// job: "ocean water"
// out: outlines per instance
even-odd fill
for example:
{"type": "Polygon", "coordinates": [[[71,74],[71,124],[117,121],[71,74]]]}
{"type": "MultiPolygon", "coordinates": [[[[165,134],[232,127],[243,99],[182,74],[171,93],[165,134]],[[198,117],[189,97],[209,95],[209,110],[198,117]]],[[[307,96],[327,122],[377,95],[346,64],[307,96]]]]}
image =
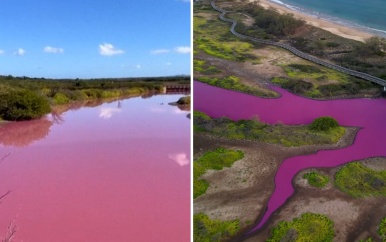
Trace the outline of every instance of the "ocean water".
{"type": "Polygon", "coordinates": [[[358,28],[379,36],[386,37],[386,0],[313,0],[270,0],[272,1],[286,6],[286,7],[325,19],[347,26],[358,28]]]}

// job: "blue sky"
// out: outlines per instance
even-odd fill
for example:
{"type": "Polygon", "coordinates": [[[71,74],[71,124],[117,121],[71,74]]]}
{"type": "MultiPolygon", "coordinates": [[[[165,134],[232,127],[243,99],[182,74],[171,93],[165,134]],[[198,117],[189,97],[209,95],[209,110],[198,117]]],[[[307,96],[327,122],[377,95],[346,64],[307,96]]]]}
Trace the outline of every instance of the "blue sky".
{"type": "Polygon", "coordinates": [[[118,77],[170,76],[190,73],[190,0],[113,0],[109,1],[93,0],[69,0],[59,1],[37,0],[0,0],[0,75],[5,75],[56,78],[85,78],[118,77]]]}

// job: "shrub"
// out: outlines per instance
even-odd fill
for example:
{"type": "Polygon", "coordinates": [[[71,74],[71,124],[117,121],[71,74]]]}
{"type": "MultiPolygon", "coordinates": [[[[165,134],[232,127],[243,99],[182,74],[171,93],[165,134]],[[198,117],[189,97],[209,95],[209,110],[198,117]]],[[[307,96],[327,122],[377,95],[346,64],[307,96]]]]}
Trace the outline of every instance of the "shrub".
{"type": "Polygon", "coordinates": [[[302,178],[307,179],[308,183],[312,186],[320,188],[325,186],[328,182],[329,181],[328,177],[320,174],[316,172],[312,171],[312,172],[307,173],[302,176],[304,177],[302,178]]]}
{"type": "Polygon", "coordinates": [[[324,117],[317,118],[310,124],[309,128],[314,131],[327,131],[331,129],[339,126],[338,122],[333,118],[328,116],[324,117]]]}
{"type": "Polygon", "coordinates": [[[227,221],[216,220],[212,220],[206,215],[201,213],[196,215],[195,213],[193,222],[194,226],[193,228],[194,236],[193,240],[197,242],[212,242],[223,241],[228,238],[235,235],[240,228],[239,220],[227,221]]]}
{"type": "Polygon", "coordinates": [[[0,96],[0,115],[3,119],[12,121],[29,120],[39,118],[46,114],[50,112],[51,110],[48,100],[32,91],[26,90],[22,91],[18,91],[5,94],[0,96]]]}
{"type": "Polygon", "coordinates": [[[354,197],[380,196],[386,196],[386,171],[379,171],[373,170],[365,166],[358,162],[354,162],[346,165],[338,171],[335,175],[335,186],[342,191],[354,197]]]}
{"type": "Polygon", "coordinates": [[[191,97],[189,96],[184,96],[186,97],[181,97],[177,102],[177,104],[182,105],[186,105],[190,104],[191,100],[191,97]]]}
{"type": "Polygon", "coordinates": [[[282,221],[275,227],[271,231],[271,238],[268,239],[267,242],[292,241],[306,241],[323,242],[327,242],[332,241],[334,236],[333,223],[327,216],[319,214],[306,213],[302,214],[300,218],[295,218],[292,222],[282,221]]]}
{"type": "Polygon", "coordinates": [[[380,224],[379,227],[378,231],[377,231],[378,233],[381,237],[383,241],[386,241],[386,217],[382,219],[380,224]]]}
{"type": "Polygon", "coordinates": [[[54,97],[53,98],[54,104],[60,105],[65,104],[67,104],[69,101],[69,99],[65,94],[61,93],[56,93],[54,97]]]}

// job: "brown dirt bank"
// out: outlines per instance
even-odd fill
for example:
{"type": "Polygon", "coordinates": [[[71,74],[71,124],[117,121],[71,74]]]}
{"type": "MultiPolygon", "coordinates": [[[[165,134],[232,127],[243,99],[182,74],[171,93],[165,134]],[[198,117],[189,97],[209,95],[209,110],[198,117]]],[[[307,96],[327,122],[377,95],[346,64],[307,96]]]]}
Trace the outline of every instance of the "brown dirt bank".
{"type": "MultiPolygon", "coordinates": [[[[339,242],[351,242],[364,240],[371,236],[375,241],[382,241],[377,234],[377,229],[381,219],[386,216],[386,198],[382,197],[354,198],[346,194],[335,188],[333,184],[335,174],[342,166],[332,168],[327,168],[309,169],[299,172],[293,180],[295,191],[294,195],[288,200],[284,206],[274,213],[265,227],[259,233],[245,241],[251,242],[254,241],[264,241],[270,236],[270,228],[276,226],[278,222],[285,220],[288,221],[307,212],[323,214],[333,220],[335,234],[334,241],[339,242]],[[312,170],[328,176],[330,180],[329,184],[323,188],[316,188],[309,185],[306,180],[302,178],[303,174],[312,170]]],[[[376,158],[371,158],[359,161],[372,169],[382,170],[386,169],[386,157],[378,157],[376,158]]]]}
{"type": "Polygon", "coordinates": [[[314,153],[319,150],[324,149],[334,149],[346,146],[351,145],[355,137],[357,130],[356,128],[349,128],[349,130],[336,145],[320,145],[297,147],[285,147],[277,145],[245,140],[229,140],[205,134],[194,134],[194,158],[196,159],[207,151],[220,147],[243,150],[245,156],[242,160],[235,162],[233,166],[219,171],[209,171],[203,176],[210,184],[206,193],[194,200],[194,213],[205,213],[212,219],[230,220],[239,219],[241,223],[241,230],[240,235],[248,229],[262,215],[269,198],[274,189],[274,177],[278,168],[283,160],[290,157],[314,153]]]}

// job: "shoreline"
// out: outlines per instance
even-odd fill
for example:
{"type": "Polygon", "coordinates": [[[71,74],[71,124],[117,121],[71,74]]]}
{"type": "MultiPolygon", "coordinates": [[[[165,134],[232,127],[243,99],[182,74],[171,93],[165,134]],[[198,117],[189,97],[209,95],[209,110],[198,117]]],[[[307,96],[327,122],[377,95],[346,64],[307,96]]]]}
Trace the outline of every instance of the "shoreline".
{"type": "Polygon", "coordinates": [[[358,41],[363,42],[368,38],[372,37],[377,35],[352,27],[345,26],[334,22],[326,20],[327,19],[318,18],[309,14],[291,9],[285,6],[270,0],[250,0],[250,2],[259,2],[259,4],[265,8],[271,7],[275,9],[281,13],[287,13],[294,14],[295,17],[305,20],[309,25],[325,30],[342,37],[358,41]]]}

